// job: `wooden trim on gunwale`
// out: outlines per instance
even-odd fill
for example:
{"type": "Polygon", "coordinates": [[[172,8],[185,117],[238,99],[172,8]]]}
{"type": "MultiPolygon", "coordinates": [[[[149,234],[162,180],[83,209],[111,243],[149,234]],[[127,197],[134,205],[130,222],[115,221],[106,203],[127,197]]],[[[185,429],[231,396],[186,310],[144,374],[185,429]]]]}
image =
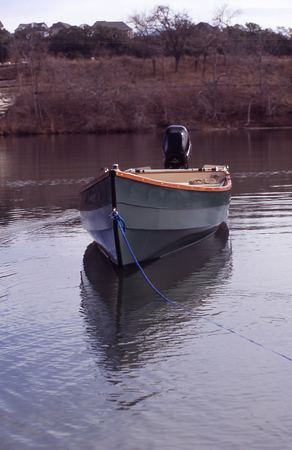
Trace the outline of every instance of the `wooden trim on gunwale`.
{"type": "Polygon", "coordinates": [[[157,186],[181,190],[197,191],[212,192],[225,192],[230,190],[232,186],[230,175],[226,173],[227,184],[222,186],[216,186],[188,185],[180,183],[174,183],[156,180],[151,179],[144,177],[139,174],[139,175],[128,173],[118,170],[116,170],[116,176],[123,178],[129,179],[134,181],[157,186]]]}

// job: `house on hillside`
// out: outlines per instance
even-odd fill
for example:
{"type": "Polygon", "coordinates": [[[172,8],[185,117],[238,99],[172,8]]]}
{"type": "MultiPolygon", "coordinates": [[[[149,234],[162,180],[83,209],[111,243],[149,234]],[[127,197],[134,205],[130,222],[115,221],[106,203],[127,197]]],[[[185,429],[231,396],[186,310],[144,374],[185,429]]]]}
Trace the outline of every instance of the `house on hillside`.
{"type": "Polygon", "coordinates": [[[22,24],[21,24],[16,28],[15,33],[22,32],[27,32],[28,34],[32,32],[38,34],[43,37],[48,37],[49,35],[49,29],[47,25],[43,22],[39,23],[33,22],[34,23],[22,24]]]}
{"type": "Polygon", "coordinates": [[[96,21],[93,25],[92,27],[95,28],[99,27],[103,27],[107,28],[116,29],[124,33],[129,37],[132,37],[132,28],[123,22],[115,21],[96,21]]]}
{"type": "Polygon", "coordinates": [[[71,27],[71,25],[63,22],[56,22],[58,23],[54,23],[49,29],[50,35],[52,36],[56,35],[59,31],[65,30],[71,27]]]}
{"type": "Polygon", "coordinates": [[[195,25],[195,28],[200,31],[205,32],[212,32],[217,28],[213,26],[206,22],[199,22],[199,23],[195,25]]]}

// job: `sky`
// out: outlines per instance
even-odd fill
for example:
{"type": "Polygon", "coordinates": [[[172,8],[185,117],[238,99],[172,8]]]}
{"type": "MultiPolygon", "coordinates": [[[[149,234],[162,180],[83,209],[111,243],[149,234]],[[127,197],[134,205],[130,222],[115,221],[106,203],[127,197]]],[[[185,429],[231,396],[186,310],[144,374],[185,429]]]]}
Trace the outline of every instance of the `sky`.
{"type": "Polygon", "coordinates": [[[275,29],[279,26],[287,28],[292,27],[292,0],[232,0],[228,1],[222,0],[151,0],[62,0],[0,0],[0,18],[5,28],[11,32],[21,23],[44,22],[49,26],[56,22],[60,21],[75,25],[87,24],[92,25],[96,20],[121,21],[129,22],[129,17],[135,13],[149,12],[156,6],[160,4],[167,5],[176,11],[187,12],[196,24],[202,21],[211,23],[216,12],[222,5],[227,5],[230,11],[240,11],[233,20],[232,24],[238,23],[243,24],[250,22],[256,23],[262,27],[275,29]]]}

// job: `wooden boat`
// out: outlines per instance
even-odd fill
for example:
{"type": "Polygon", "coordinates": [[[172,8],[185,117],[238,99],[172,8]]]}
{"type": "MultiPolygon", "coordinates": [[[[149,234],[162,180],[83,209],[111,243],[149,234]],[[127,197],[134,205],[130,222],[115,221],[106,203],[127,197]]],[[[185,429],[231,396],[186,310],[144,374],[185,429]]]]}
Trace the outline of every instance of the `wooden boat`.
{"type": "MultiPolygon", "coordinates": [[[[157,258],[191,244],[216,231],[219,226],[227,220],[230,196],[231,178],[227,166],[206,165],[201,168],[167,168],[163,169],[137,168],[121,171],[116,163],[111,170],[105,170],[103,174],[81,192],[81,220],[84,227],[98,244],[101,250],[117,265],[124,266],[134,262],[128,249],[121,231],[112,216],[113,211],[117,210],[125,225],[125,234],[138,260],[143,261],[157,258]]],[[[174,159],[171,155],[172,161],[177,161],[178,153],[174,159]]],[[[167,166],[172,166],[168,161],[167,166]]]]}

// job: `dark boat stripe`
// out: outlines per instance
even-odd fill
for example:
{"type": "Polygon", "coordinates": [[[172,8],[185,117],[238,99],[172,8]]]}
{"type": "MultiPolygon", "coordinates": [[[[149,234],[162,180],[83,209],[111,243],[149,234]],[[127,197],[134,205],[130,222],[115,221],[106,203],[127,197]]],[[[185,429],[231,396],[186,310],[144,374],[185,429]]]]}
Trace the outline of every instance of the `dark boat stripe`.
{"type": "MultiPolygon", "coordinates": [[[[118,227],[117,223],[113,220],[113,227],[115,244],[117,256],[118,265],[121,266],[123,265],[122,258],[119,235],[118,227]]],[[[112,208],[112,209],[116,209],[117,207],[116,192],[115,177],[116,179],[116,173],[115,169],[110,171],[111,188],[112,208]]]]}

